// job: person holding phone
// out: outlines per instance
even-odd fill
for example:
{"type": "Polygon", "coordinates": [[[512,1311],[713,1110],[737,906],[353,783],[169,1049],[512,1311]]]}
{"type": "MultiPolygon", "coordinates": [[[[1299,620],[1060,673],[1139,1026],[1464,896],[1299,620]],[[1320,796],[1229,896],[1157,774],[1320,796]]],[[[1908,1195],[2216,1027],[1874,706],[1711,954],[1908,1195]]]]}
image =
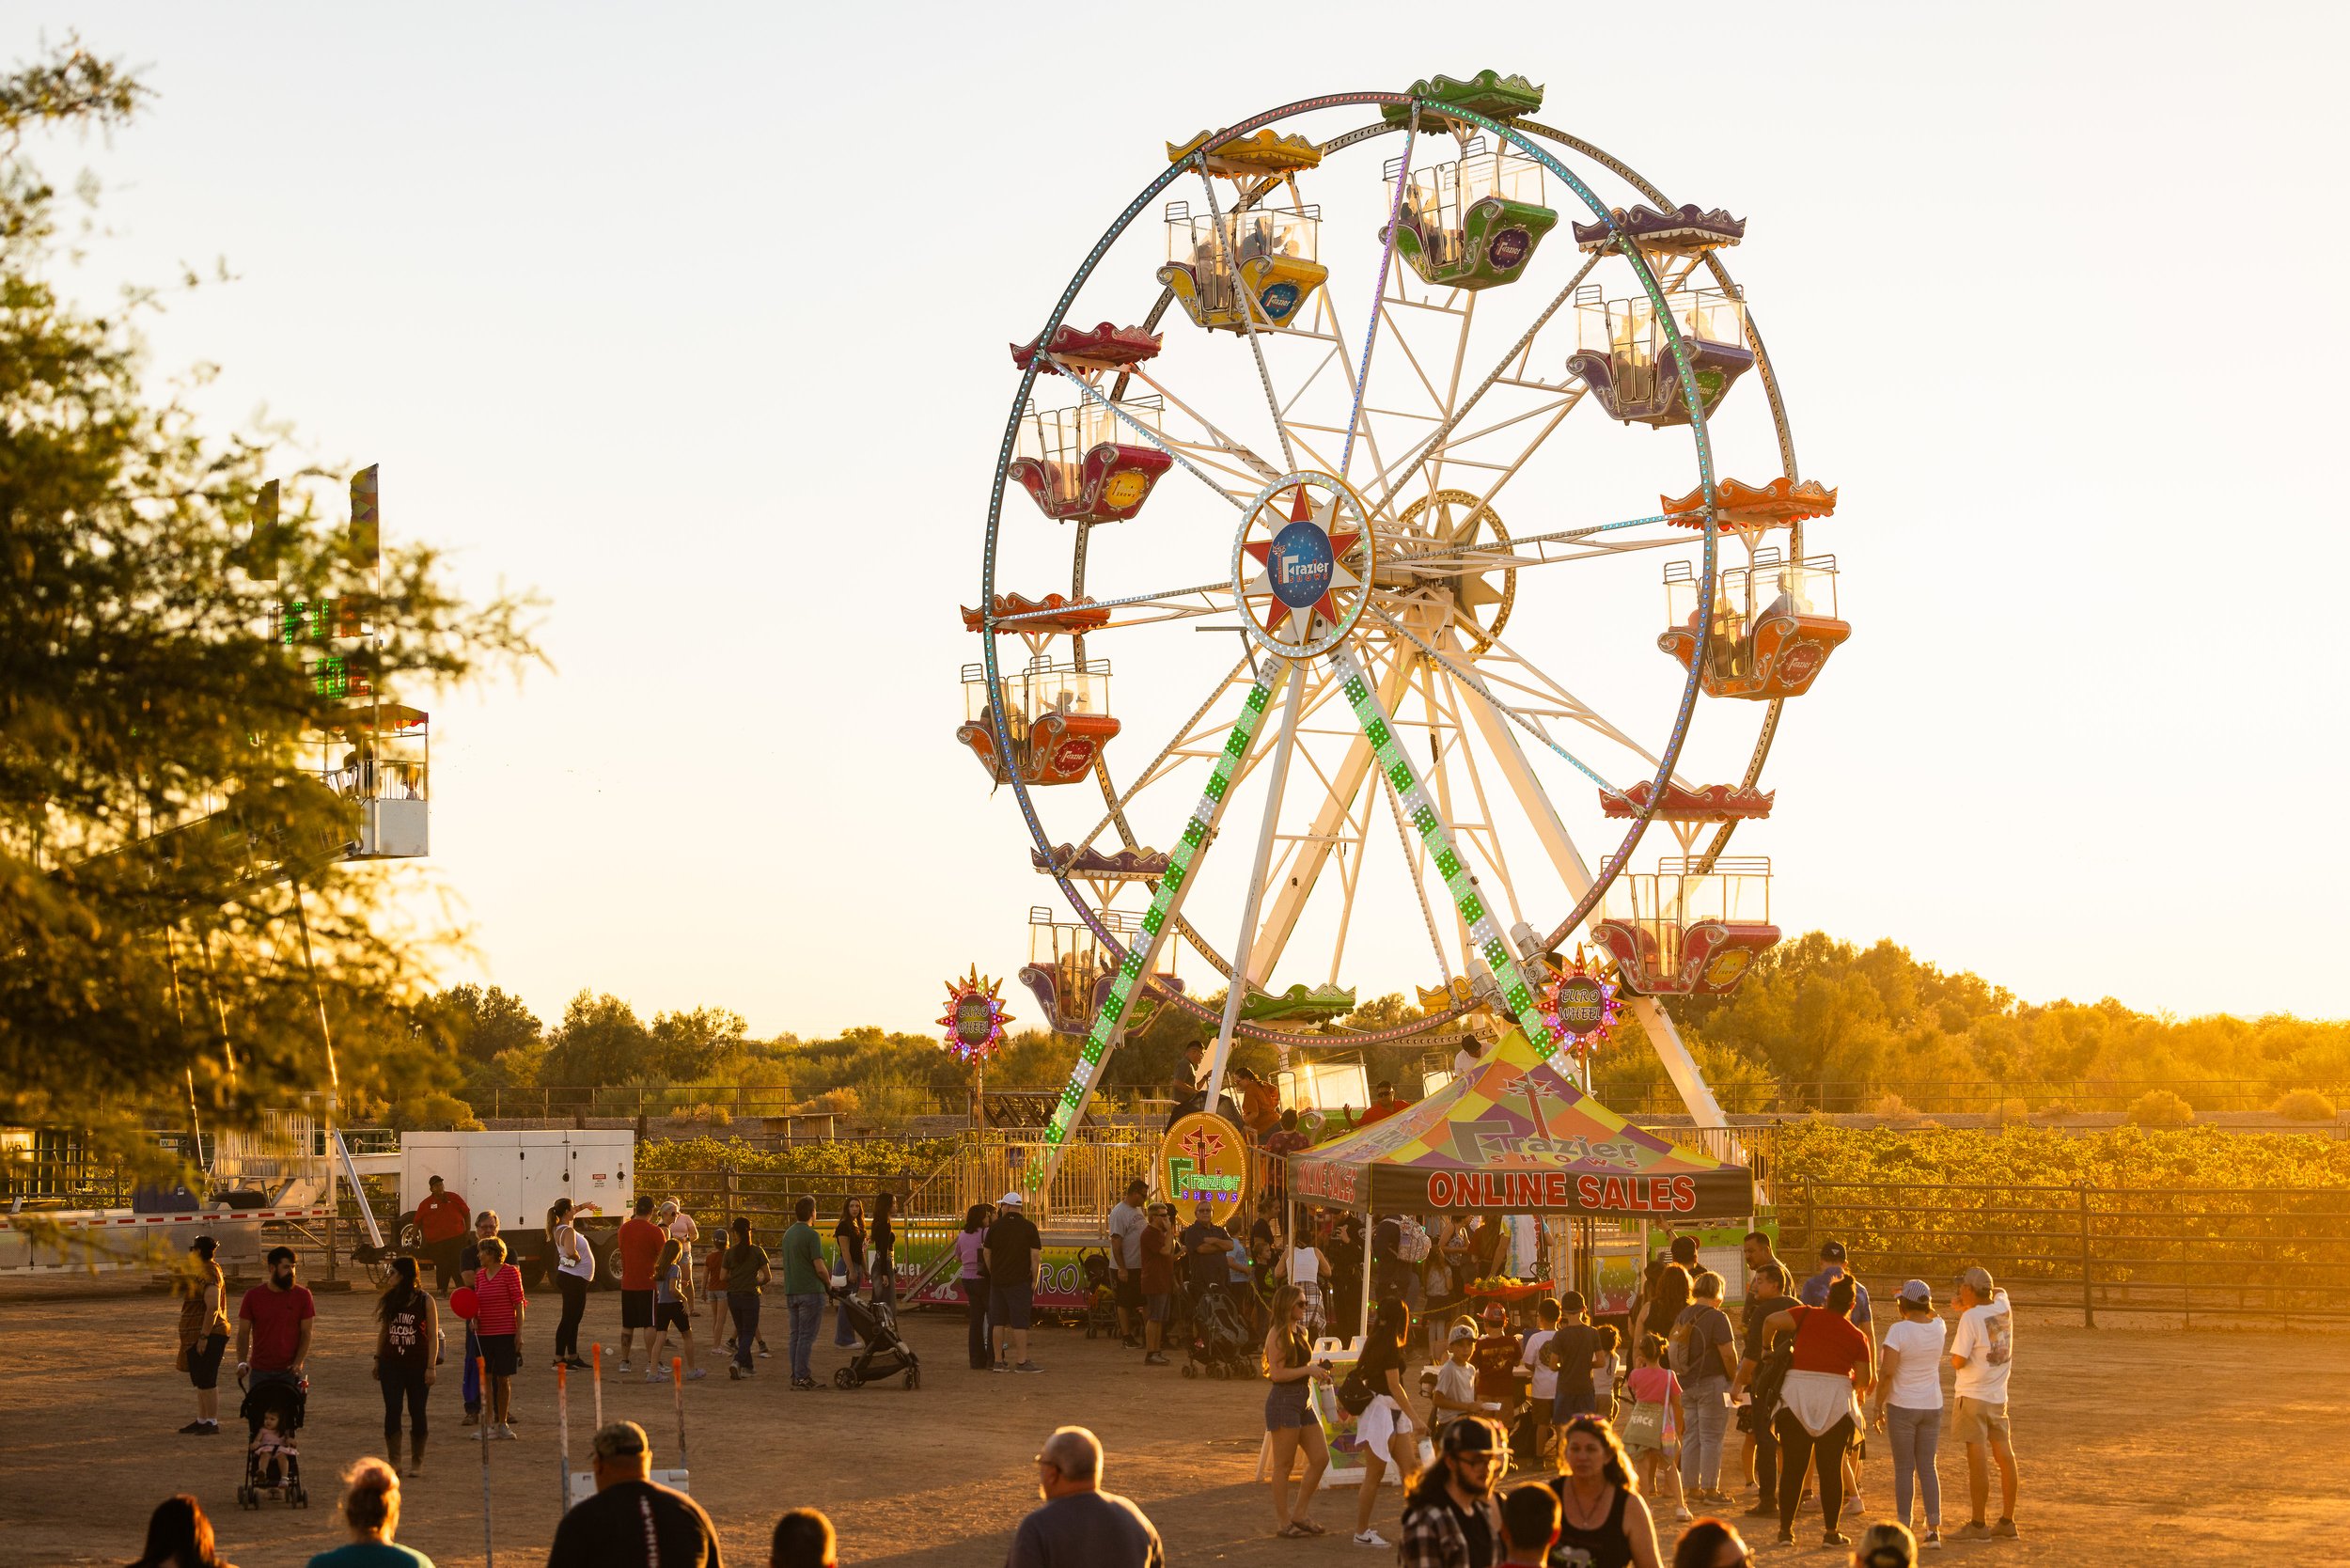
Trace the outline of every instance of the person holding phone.
{"type": "Polygon", "coordinates": [[[1313,1387],[1331,1378],[1330,1367],[1313,1360],[1307,1326],[1304,1291],[1295,1283],[1284,1283],[1275,1292],[1270,1309],[1272,1324],[1263,1343],[1263,1364],[1270,1386],[1263,1414],[1272,1443],[1271,1486],[1277,1536],[1295,1538],[1326,1534],[1326,1529],[1308,1517],[1310,1505],[1329,1464],[1326,1442],[1312,1404],[1313,1387]],[[1301,1446],[1307,1456],[1306,1471],[1292,1507],[1290,1493],[1290,1469],[1301,1446]]]}

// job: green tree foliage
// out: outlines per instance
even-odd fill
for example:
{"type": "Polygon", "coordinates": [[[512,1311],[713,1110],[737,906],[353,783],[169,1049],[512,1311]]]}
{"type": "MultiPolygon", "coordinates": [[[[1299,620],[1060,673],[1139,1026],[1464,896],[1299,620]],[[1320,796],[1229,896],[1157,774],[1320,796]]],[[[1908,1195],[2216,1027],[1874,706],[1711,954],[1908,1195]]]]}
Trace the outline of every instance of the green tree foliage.
{"type": "Polygon", "coordinates": [[[630,1004],[613,996],[581,990],[567,1006],[564,1017],[550,1037],[540,1071],[540,1082],[551,1085],[597,1087],[639,1081],[654,1076],[652,1039],[630,1004]]]}
{"type": "Polygon", "coordinates": [[[147,97],[134,76],[70,42],[0,76],[0,1120],[121,1123],[164,1096],[210,1102],[215,1125],[331,1081],[317,1011],[336,1027],[350,1096],[415,1091],[446,1048],[420,1025],[418,980],[439,933],[386,919],[399,878],[340,858],[355,829],[352,804],[322,784],[316,761],[325,734],[351,722],[268,633],[274,602],[358,599],[384,635],[350,666],[387,700],[413,700],[533,654],[517,600],[470,607],[453,593],[435,551],[414,545],[385,554],[378,600],[374,560],[321,517],[339,475],[280,471],[289,485],[273,549],[251,553],[252,501],[276,456],[267,439],[212,438],[175,391],[152,392],[134,325],[138,296],[104,316],[86,313],[57,288],[55,191],[27,149],[62,135],[130,125],[147,97]]]}
{"type": "Polygon", "coordinates": [[[720,1064],[740,1055],[746,1042],[747,1026],[741,1016],[722,1008],[703,1007],[685,1011],[657,1014],[650,1029],[650,1067],[655,1074],[672,1082],[701,1082],[717,1070],[720,1064]]]}
{"type": "MultiPolygon", "coordinates": [[[[2278,1094],[2295,1087],[2337,1090],[2350,1083],[2350,1024],[2272,1015],[2250,1020],[2224,1015],[2182,1020],[2135,1011],[2119,1002],[2028,1004],[1969,972],[1946,973],[1888,939],[1864,948],[1814,932],[1770,949],[1728,997],[1672,1001],[1668,1008],[1716,1084],[1760,1073],[1784,1086],[1829,1086],[1806,1092],[1826,1109],[1856,1109],[1879,1083],[2005,1084],[2024,1093],[2044,1087],[2174,1079],[2193,1109],[2212,1109],[2217,1092],[2196,1090],[2194,1082],[2247,1081],[2278,1094]]],[[[1602,1068],[1603,1082],[1635,1081],[1651,1052],[1610,1052],[1602,1068]]]]}
{"type": "Polygon", "coordinates": [[[472,1068],[492,1063],[500,1054],[511,1050],[534,1051],[542,1044],[543,1025],[519,998],[494,986],[485,988],[469,982],[440,993],[431,1011],[446,1033],[459,1058],[472,1068]]]}

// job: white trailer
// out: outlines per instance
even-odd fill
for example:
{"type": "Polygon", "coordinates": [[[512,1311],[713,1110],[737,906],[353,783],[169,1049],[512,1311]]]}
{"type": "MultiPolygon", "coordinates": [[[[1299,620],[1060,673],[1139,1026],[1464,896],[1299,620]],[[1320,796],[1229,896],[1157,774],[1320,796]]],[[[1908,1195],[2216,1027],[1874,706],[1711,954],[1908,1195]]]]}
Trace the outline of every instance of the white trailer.
{"type": "Polygon", "coordinates": [[[415,1207],[429,1193],[428,1180],[435,1174],[477,1214],[486,1208],[497,1213],[501,1234],[529,1284],[537,1284],[546,1266],[545,1215],[557,1199],[569,1196],[576,1207],[594,1206],[594,1212],[578,1223],[598,1252],[600,1285],[611,1276],[611,1241],[634,1199],[634,1136],[624,1128],[405,1133],[399,1151],[400,1245],[403,1250],[419,1251],[423,1238],[413,1223],[415,1207]]]}

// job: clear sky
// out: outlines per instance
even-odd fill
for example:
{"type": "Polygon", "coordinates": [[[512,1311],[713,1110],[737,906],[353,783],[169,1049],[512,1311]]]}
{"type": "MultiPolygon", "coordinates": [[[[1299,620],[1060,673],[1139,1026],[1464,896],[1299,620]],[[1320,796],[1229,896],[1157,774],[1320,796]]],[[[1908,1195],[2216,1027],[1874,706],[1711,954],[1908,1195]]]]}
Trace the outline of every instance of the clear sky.
{"type": "MultiPolygon", "coordinates": [[[[227,429],[266,406],[328,458],[381,463],[385,530],[453,545],[469,583],[536,585],[556,670],[434,707],[434,870],[473,926],[478,972],[553,1016],[584,985],[657,1009],[721,1003],[763,1031],[925,1026],[949,972],[1017,969],[1037,879],[1016,811],[953,744],[992,463],[1015,379],[1003,345],[1031,336],[1096,235],[1163,165],[1162,143],[1293,99],[1493,66],[1547,84],[1544,120],[1606,146],[1675,196],[1749,219],[1734,266],[1768,335],[1808,473],[1841,487],[1841,510],[1810,542],[1838,554],[1853,639],[1790,717],[1770,770],[1776,818],[1739,846],[1774,856],[1778,924],[1904,944],[2038,998],[2114,996],[2146,1009],[2350,1013],[2341,960],[2350,855],[2322,808],[2346,773],[2335,522],[2344,309],[2340,7],[1286,7],[1202,17],[1136,7],[43,7],[0,20],[11,57],[65,30],[143,66],[159,100],[126,135],[37,149],[58,175],[94,168],[112,236],[73,285],[102,302],[112,283],[226,257],[238,280],[179,301],[149,327],[159,370],[216,361],[203,401],[227,429]]],[[[1138,319],[1156,288],[1132,246],[1078,314],[1138,319]]],[[[1652,627],[1625,636],[1625,667],[1653,668],[1652,627]]],[[[1662,624],[1653,572],[1641,568],[1638,622],[1662,624]]]]}

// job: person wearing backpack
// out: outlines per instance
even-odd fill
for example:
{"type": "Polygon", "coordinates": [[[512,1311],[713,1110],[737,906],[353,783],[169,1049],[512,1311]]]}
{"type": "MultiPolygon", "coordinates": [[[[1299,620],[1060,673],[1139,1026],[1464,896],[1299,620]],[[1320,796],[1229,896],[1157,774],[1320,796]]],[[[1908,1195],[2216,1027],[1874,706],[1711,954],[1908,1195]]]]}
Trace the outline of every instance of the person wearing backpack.
{"type": "Polygon", "coordinates": [[[1778,1448],[1773,1425],[1793,1340],[1785,1334],[1774,1337],[1764,1331],[1763,1323],[1786,1307],[1789,1276],[1782,1265],[1770,1262],[1750,1272],[1744,1308],[1744,1353],[1730,1394],[1734,1406],[1745,1399],[1737,1419],[1752,1448],[1758,1501],[1746,1512],[1748,1517],[1776,1517],[1778,1448]]]}
{"type": "Polygon", "coordinates": [[[1699,1269],[1692,1282],[1693,1300],[1677,1318],[1669,1342],[1672,1370],[1682,1384],[1682,1402],[1685,1422],[1680,1465],[1684,1496],[1697,1503],[1726,1504],[1731,1500],[1719,1486],[1722,1450],[1729,1427],[1729,1389],[1737,1366],[1732,1325],[1720,1307],[1723,1277],[1710,1270],[1699,1269]]]}

